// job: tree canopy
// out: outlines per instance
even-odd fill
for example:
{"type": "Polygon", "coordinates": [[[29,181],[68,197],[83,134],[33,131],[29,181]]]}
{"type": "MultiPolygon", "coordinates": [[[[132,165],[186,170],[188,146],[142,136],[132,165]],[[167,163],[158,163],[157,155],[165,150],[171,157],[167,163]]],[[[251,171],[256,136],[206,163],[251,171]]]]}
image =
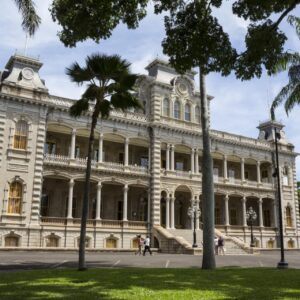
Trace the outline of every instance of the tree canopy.
{"type": "Polygon", "coordinates": [[[249,80],[255,76],[260,77],[264,67],[270,75],[275,72],[273,67],[278,61],[284,51],[284,45],[287,39],[287,37],[285,33],[279,29],[280,23],[300,4],[300,0],[288,0],[284,1],[280,0],[239,0],[234,2],[233,7],[233,13],[251,22],[248,27],[248,31],[245,38],[246,50],[238,56],[235,67],[237,77],[243,80],[249,80]]]}
{"type": "Polygon", "coordinates": [[[232,69],[236,58],[236,52],[232,47],[228,34],[224,32],[222,27],[214,16],[212,16],[212,10],[211,6],[220,7],[222,0],[208,1],[198,1],[192,2],[179,0],[176,7],[175,1],[159,1],[155,0],[155,9],[156,13],[166,10],[170,11],[170,15],[165,17],[165,21],[166,37],[162,43],[164,53],[170,57],[171,64],[181,73],[193,67],[201,66],[201,69],[204,74],[211,72],[221,72],[222,75],[228,75],[232,69]]]}
{"type": "Polygon", "coordinates": [[[106,39],[110,37],[114,28],[121,22],[127,25],[131,30],[138,26],[139,21],[145,17],[147,4],[149,0],[91,0],[87,1],[77,0],[55,0],[52,4],[51,9],[52,19],[62,26],[62,30],[58,33],[59,39],[63,42],[65,46],[71,47],[75,47],[77,42],[81,42],[89,38],[97,42],[101,39],[106,39]]]}

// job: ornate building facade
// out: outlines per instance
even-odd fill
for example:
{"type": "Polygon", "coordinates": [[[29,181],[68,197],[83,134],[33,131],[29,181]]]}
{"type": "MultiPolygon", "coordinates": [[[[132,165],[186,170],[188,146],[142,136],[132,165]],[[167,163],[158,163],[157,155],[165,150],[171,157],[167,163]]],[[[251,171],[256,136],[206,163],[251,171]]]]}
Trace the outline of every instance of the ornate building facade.
{"type": "MultiPolygon", "coordinates": [[[[192,202],[201,208],[201,186],[202,170],[201,166],[202,144],[200,122],[199,93],[195,88],[193,72],[180,76],[166,63],[157,59],[147,66],[148,75],[140,77],[137,86],[137,94],[144,107],[143,111],[125,113],[114,110],[108,119],[98,121],[96,133],[96,149],[93,155],[89,212],[86,243],[89,249],[131,249],[137,246],[136,234],[151,234],[155,245],[165,251],[183,251],[189,249],[192,223],[187,213],[192,202]]],[[[39,75],[42,63],[37,59],[16,54],[9,59],[5,69],[0,76],[0,247],[43,248],[48,247],[77,248],[80,230],[80,221],[90,120],[90,114],[74,119],[69,116],[68,110],[75,100],[51,95],[39,75]]],[[[285,139],[282,123],[267,121],[258,125],[259,137],[255,139],[219,131],[211,130],[214,169],[216,234],[222,234],[236,246],[245,249],[250,242],[250,228],[245,214],[251,206],[256,212],[258,217],[253,224],[256,246],[260,248],[278,248],[278,205],[272,171],[274,147],[273,128],[277,128],[281,133],[279,150],[282,197],[282,207],[285,247],[300,248],[300,222],[296,186],[295,154],[294,147],[285,139]]],[[[196,221],[199,243],[201,239],[201,218],[196,221]]]]}

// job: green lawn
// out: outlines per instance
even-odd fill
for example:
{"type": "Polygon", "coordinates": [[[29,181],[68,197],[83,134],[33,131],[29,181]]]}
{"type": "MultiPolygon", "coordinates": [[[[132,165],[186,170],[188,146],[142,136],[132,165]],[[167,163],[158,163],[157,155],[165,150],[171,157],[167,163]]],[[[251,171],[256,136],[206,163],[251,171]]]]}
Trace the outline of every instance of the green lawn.
{"type": "Polygon", "coordinates": [[[83,272],[79,272],[75,270],[42,270],[4,273],[0,273],[0,300],[9,299],[13,300],[22,299],[86,299],[90,300],[95,299],[149,300],[172,299],[186,300],[215,299],[255,299],[260,300],[273,299],[300,299],[300,270],[280,270],[263,268],[253,269],[230,268],[207,271],[199,269],[93,269],[83,272]]]}

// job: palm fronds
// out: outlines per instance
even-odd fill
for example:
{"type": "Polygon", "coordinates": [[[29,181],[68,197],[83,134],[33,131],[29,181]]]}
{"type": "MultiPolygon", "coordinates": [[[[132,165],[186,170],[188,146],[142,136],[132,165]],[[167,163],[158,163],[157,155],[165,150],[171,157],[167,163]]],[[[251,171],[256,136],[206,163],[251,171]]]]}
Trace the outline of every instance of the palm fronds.
{"type": "Polygon", "coordinates": [[[33,36],[35,33],[41,22],[41,18],[37,15],[35,7],[35,3],[31,0],[14,0],[18,8],[22,15],[22,24],[23,30],[29,34],[29,36],[33,36]]]}

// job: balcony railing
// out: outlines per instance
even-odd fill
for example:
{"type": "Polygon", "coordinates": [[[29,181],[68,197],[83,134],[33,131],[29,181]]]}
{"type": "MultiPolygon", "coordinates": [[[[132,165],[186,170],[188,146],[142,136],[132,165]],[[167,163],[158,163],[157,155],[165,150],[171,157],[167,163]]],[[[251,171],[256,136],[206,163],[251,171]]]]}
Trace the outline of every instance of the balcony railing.
{"type": "MultiPolygon", "coordinates": [[[[144,166],[135,165],[131,165],[125,166],[124,164],[112,162],[104,162],[98,163],[97,161],[93,160],[92,161],[92,169],[107,170],[118,172],[129,172],[141,174],[145,175],[148,174],[148,168],[144,166]]],[[[79,158],[71,159],[70,157],[61,155],[51,154],[44,154],[44,162],[47,164],[53,165],[76,166],[86,166],[87,162],[87,158],[79,158]]]]}
{"type": "MultiPolygon", "coordinates": [[[[87,221],[87,227],[111,228],[120,228],[120,229],[124,227],[136,229],[147,229],[147,222],[141,221],[133,221],[111,220],[105,219],[101,220],[89,219],[87,221]]],[[[41,217],[41,224],[45,225],[68,226],[80,226],[81,222],[81,219],[77,218],[67,219],[68,218],[50,217],[41,217]]]]}

